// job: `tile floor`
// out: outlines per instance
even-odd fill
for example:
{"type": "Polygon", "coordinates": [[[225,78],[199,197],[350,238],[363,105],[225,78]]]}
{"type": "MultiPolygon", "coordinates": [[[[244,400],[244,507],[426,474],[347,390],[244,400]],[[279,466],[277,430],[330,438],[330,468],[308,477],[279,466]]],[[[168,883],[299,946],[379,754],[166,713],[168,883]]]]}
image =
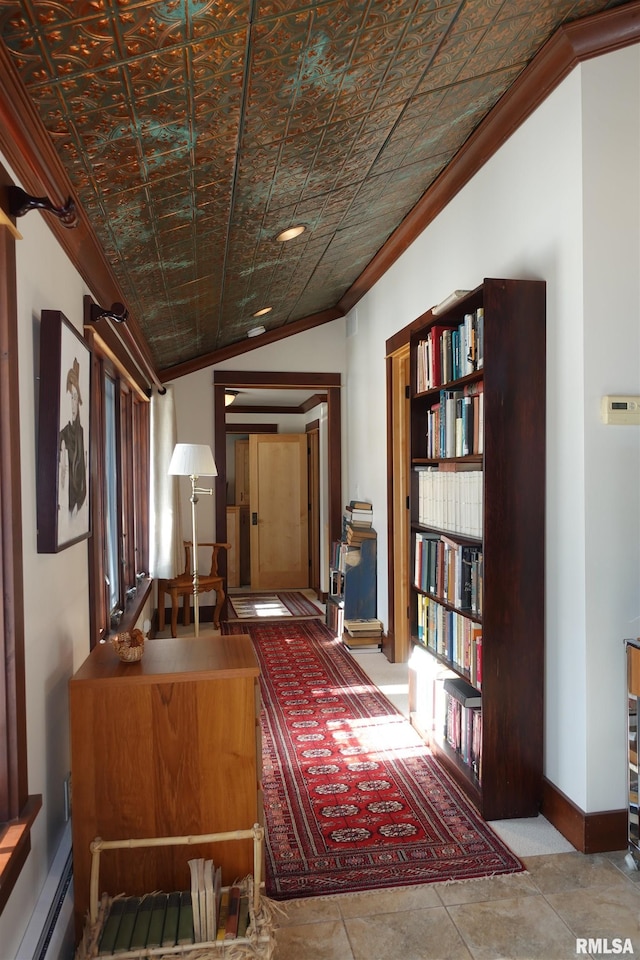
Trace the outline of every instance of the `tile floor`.
{"type": "MultiPolygon", "coordinates": [[[[284,914],[279,916],[273,960],[564,960],[582,956],[596,958],[607,954],[640,957],[640,872],[630,869],[623,851],[586,856],[576,851],[542,816],[531,820],[498,821],[491,825],[523,862],[527,871],[509,876],[447,884],[439,883],[367,893],[344,894],[326,898],[306,898],[278,903],[284,914]]],[[[406,665],[389,663],[381,652],[374,650],[352,652],[356,660],[401,712],[408,713],[406,665]]]]}
{"type": "MultiPolygon", "coordinates": [[[[631,870],[625,860],[625,851],[588,856],[579,853],[542,816],[532,820],[492,822],[492,827],[522,860],[527,872],[498,878],[447,884],[438,883],[369,893],[294,900],[281,904],[287,915],[279,919],[274,960],[499,960],[563,960],[580,956],[600,956],[607,949],[620,947],[640,957],[640,872],[631,870]],[[587,953],[577,939],[600,939],[599,952],[587,953]]],[[[401,712],[407,713],[406,665],[389,663],[381,652],[352,652],[356,660],[401,712]]]]}

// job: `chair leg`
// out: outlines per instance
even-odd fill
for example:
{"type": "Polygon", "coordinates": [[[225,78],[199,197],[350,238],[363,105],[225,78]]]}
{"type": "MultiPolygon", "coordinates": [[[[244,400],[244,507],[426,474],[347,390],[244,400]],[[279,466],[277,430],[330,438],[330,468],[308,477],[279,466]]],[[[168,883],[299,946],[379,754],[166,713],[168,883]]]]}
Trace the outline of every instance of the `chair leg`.
{"type": "Polygon", "coordinates": [[[158,626],[159,632],[165,630],[165,593],[164,586],[161,586],[160,581],[158,581],[158,626]]]}
{"type": "Polygon", "coordinates": [[[178,595],[171,590],[171,635],[174,639],[177,635],[177,622],[179,599],[178,595]]]}
{"type": "Polygon", "coordinates": [[[220,615],[225,599],[225,593],[222,585],[218,588],[216,588],[216,604],[214,609],[213,624],[216,629],[219,629],[220,623],[220,615]]]}

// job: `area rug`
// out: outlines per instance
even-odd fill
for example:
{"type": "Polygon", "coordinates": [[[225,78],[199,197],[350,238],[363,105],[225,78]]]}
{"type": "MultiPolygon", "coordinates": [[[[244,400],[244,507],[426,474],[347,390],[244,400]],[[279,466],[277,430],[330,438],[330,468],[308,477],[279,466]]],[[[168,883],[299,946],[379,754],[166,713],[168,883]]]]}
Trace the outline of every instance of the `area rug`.
{"type": "Polygon", "coordinates": [[[222,623],[223,633],[248,633],[252,638],[262,670],[263,785],[266,833],[266,882],[268,895],[277,900],[436,882],[465,880],[523,871],[523,865],[475,811],[409,723],[371,681],[320,620],[262,624],[222,623]]]}
{"type": "Polygon", "coordinates": [[[259,621],[269,619],[294,618],[298,619],[323,617],[322,611],[300,591],[289,592],[240,594],[234,594],[228,597],[228,620],[259,621]]]}

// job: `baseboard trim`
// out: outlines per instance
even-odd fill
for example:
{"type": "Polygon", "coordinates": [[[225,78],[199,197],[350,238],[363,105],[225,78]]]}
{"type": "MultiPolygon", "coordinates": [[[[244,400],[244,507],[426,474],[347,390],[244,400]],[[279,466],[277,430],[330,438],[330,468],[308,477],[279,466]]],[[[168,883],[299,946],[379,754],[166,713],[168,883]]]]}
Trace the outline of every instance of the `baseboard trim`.
{"type": "Polygon", "coordinates": [[[543,777],[542,814],[576,849],[585,854],[601,853],[627,849],[628,837],[628,819],[626,810],[605,811],[588,814],[575,805],[564,793],[547,779],[543,777]]]}

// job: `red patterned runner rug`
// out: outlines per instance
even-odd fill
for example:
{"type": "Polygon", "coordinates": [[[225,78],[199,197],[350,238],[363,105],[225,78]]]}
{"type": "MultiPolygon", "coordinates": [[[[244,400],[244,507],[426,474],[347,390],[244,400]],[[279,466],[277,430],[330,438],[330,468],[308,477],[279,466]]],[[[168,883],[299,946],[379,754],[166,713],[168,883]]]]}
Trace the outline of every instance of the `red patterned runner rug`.
{"type": "Polygon", "coordinates": [[[277,900],[443,881],[463,880],[519,872],[525,868],[479,816],[410,725],[319,620],[268,624],[222,623],[223,633],[248,633],[253,640],[262,670],[263,781],[267,840],[267,895],[277,900]]]}

